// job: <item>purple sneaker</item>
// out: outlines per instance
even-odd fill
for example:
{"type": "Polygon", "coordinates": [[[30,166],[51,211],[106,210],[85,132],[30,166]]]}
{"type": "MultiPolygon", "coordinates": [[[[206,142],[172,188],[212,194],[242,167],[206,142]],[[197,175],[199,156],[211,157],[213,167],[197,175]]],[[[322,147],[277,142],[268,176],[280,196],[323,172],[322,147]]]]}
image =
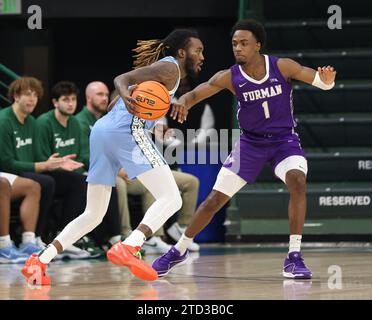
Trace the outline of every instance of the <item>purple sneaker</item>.
{"type": "Polygon", "coordinates": [[[287,255],[287,256],[284,262],[283,272],[283,276],[287,278],[302,279],[308,279],[312,278],[312,274],[308,267],[305,264],[301,255],[301,252],[292,252],[287,255]]]}
{"type": "Polygon", "coordinates": [[[168,274],[171,269],[175,266],[185,262],[189,255],[189,251],[188,250],[181,256],[179,251],[173,246],[172,246],[170,250],[166,253],[163,255],[159,257],[153,262],[152,267],[157,271],[158,277],[162,277],[168,274]]]}

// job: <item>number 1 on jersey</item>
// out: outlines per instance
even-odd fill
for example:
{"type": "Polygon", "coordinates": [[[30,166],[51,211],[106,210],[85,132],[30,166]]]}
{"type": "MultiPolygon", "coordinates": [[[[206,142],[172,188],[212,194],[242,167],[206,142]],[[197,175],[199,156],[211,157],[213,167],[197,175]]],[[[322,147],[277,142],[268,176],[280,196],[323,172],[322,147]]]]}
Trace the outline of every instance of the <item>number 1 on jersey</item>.
{"type": "Polygon", "coordinates": [[[266,119],[269,119],[270,118],[270,114],[268,104],[267,100],[266,102],[265,100],[262,104],[262,106],[264,110],[264,114],[266,119]]]}

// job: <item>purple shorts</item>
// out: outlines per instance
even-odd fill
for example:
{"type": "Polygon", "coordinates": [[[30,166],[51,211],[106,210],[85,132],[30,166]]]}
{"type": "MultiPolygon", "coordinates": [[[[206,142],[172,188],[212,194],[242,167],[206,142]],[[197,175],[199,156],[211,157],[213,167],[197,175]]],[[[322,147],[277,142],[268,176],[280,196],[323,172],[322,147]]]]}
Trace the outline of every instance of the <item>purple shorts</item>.
{"type": "Polygon", "coordinates": [[[239,140],[236,143],[232,151],[222,166],[235,173],[250,184],[254,183],[264,166],[268,162],[270,163],[273,170],[283,160],[291,156],[297,155],[305,157],[305,153],[301,146],[299,138],[297,134],[290,134],[283,137],[261,137],[257,138],[245,133],[242,133],[239,140]]]}

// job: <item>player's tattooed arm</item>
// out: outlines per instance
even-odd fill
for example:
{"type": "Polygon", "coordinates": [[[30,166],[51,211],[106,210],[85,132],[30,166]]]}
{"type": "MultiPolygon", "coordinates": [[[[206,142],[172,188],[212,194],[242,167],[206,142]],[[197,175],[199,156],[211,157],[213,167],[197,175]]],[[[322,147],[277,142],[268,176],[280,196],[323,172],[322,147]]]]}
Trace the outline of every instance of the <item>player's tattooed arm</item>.
{"type": "Polygon", "coordinates": [[[134,89],[136,85],[142,82],[147,81],[156,81],[161,83],[166,86],[169,90],[173,89],[177,81],[178,77],[178,69],[176,65],[171,62],[166,62],[160,61],[148,66],[142,67],[123,74],[118,76],[114,80],[115,88],[117,89],[120,96],[123,100],[128,110],[132,114],[134,114],[135,108],[135,100],[131,97],[131,93],[134,89]]]}

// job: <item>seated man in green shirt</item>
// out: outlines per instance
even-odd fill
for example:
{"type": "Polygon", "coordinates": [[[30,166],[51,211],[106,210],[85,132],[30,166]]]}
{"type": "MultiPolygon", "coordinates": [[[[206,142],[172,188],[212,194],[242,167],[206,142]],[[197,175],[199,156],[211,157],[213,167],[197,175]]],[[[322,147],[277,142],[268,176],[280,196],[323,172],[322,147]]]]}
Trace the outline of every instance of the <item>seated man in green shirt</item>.
{"type": "Polygon", "coordinates": [[[31,114],[34,110],[38,101],[43,96],[43,90],[41,82],[37,79],[32,77],[22,77],[10,83],[8,94],[9,98],[13,101],[12,105],[0,111],[0,171],[12,173],[36,181],[41,187],[40,211],[35,232],[38,246],[43,246],[43,241],[47,235],[47,225],[48,217],[54,196],[55,188],[55,180],[51,177],[42,173],[53,171],[59,169],[72,170],[81,165],[66,157],[64,159],[56,154],[51,155],[43,161],[37,161],[36,126],[36,121],[31,114]]]}
{"type": "Polygon", "coordinates": [[[81,132],[81,148],[80,152],[81,158],[86,170],[90,169],[89,168],[89,139],[90,133],[96,121],[100,118],[107,112],[107,108],[109,100],[109,91],[106,85],[103,82],[95,81],[88,84],[85,91],[86,104],[80,112],[75,116],[79,123],[81,132]]]}
{"type": "MultiPolygon", "coordinates": [[[[56,195],[64,199],[62,222],[60,226],[61,230],[81,212],[85,209],[87,187],[86,176],[82,174],[85,170],[83,167],[81,152],[81,135],[79,122],[73,115],[76,109],[78,90],[75,84],[71,82],[63,81],[58,83],[52,88],[51,95],[54,109],[42,115],[37,119],[38,129],[38,141],[40,145],[40,152],[41,160],[47,159],[52,154],[57,153],[63,157],[73,158],[82,165],[71,172],[61,170],[47,173],[52,176],[59,182],[56,186],[56,195]]],[[[120,242],[121,236],[120,221],[117,202],[117,198],[113,196],[107,213],[101,225],[92,231],[92,235],[95,239],[97,244],[102,244],[107,241],[120,242]]]]}

